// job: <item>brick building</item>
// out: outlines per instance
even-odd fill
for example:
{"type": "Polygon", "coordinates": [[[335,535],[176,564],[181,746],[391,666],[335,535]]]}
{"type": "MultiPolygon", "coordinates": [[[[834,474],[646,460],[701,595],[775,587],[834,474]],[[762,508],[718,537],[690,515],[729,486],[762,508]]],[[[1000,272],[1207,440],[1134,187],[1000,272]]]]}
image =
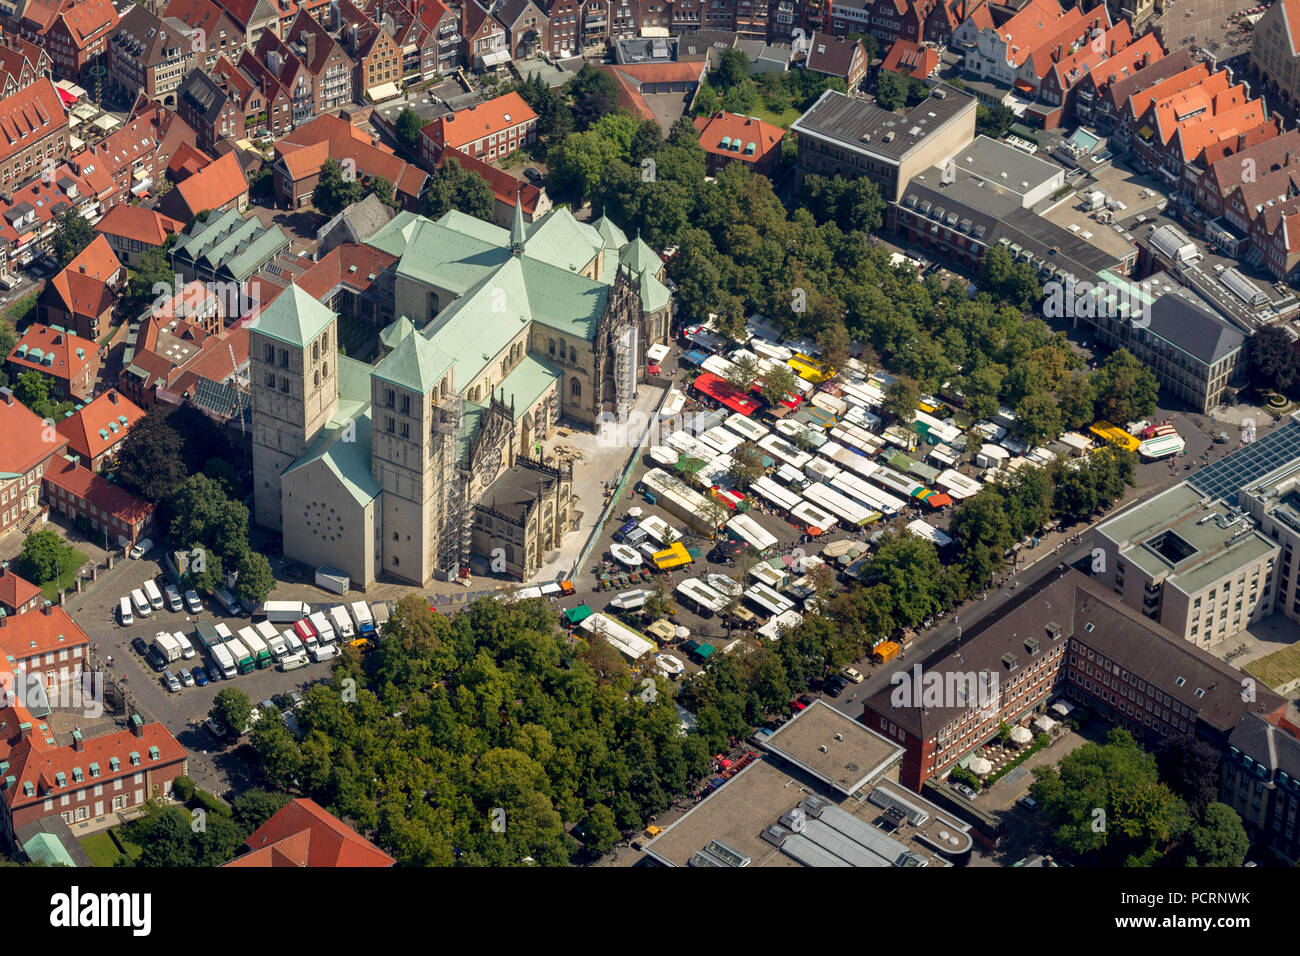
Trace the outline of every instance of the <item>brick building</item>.
{"type": "Polygon", "coordinates": [[[68,332],[61,327],[54,328],[34,322],[26,328],[7,357],[9,375],[12,380],[27,371],[35,371],[51,380],[50,396],[55,402],[67,399],[87,400],[93,392],[100,361],[98,348],[95,342],[68,332]]]}
{"type": "Polygon", "coordinates": [[[142,500],[66,456],[61,456],[50,463],[43,476],[43,491],[51,511],[65,515],[71,522],[84,517],[93,532],[111,545],[128,548],[153,532],[153,504],[142,500]]]}

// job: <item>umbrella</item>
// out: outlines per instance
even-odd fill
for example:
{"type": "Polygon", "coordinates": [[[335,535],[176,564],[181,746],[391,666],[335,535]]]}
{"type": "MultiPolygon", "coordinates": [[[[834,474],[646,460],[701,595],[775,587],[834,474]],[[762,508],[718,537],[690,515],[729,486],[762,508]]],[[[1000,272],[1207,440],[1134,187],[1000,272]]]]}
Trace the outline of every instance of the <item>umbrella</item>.
{"type": "Polygon", "coordinates": [[[1033,735],[1027,728],[1018,726],[1011,730],[1010,737],[1011,741],[1019,745],[1023,745],[1032,741],[1033,735]]]}
{"type": "Polygon", "coordinates": [[[638,506],[634,506],[629,508],[627,513],[630,518],[639,518],[643,513],[643,509],[638,506]]]}
{"type": "Polygon", "coordinates": [[[993,770],[991,762],[984,758],[980,757],[972,760],[967,768],[977,775],[982,776],[986,775],[993,770]]]}
{"type": "Polygon", "coordinates": [[[687,627],[679,625],[675,630],[675,636],[679,639],[686,639],[691,634],[687,627]]]}

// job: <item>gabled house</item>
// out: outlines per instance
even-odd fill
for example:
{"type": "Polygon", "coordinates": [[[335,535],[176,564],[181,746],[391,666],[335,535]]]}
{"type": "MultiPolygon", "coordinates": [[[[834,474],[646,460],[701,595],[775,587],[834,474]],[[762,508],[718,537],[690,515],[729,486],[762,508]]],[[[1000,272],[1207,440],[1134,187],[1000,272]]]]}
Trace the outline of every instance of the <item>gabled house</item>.
{"type": "Polygon", "coordinates": [[[161,19],[143,5],[137,4],[127,12],[107,46],[108,82],[132,98],[140,91],[147,97],[174,109],[176,105],[176,91],[185,75],[192,68],[195,57],[195,31],[175,18],[161,19]]]}
{"type": "Polygon", "coordinates": [[[353,82],[355,77],[355,63],[343,48],[311,15],[303,10],[295,19],[285,35],[286,45],[291,48],[303,65],[312,84],[314,101],[314,115],[335,111],[354,102],[353,82]]]}
{"type": "Polygon", "coordinates": [[[195,131],[196,147],[208,153],[214,152],[216,143],[228,137],[243,138],[246,133],[244,109],[214,78],[196,67],[185,78],[178,91],[178,115],[195,131]]]}
{"type": "Polygon", "coordinates": [[[107,42],[119,25],[120,18],[111,0],[77,0],[60,12],[43,35],[43,46],[49,50],[55,67],[64,78],[82,78],[87,65],[105,52],[107,42]]]}
{"type": "Polygon", "coordinates": [[[227,863],[225,867],[390,867],[396,861],[310,799],[298,798],[292,800],[249,836],[239,856],[227,863]]]}
{"type": "Polygon", "coordinates": [[[421,129],[420,157],[426,168],[431,168],[444,148],[454,148],[487,162],[503,158],[519,148],[534,145],[537,134],[537,116],[518,93],[512,92],[436,119],[421,129]]]}
{"type": "Polygon", "coordinates": [[[69,128],[66,108],[53,83],[47,78],[41,78],[0,101],[0,190],[7,191],[41,173],[46,160],[60,161],[66,154],[69,143],[69,128]]]}
{"type": "Polygon", "coordinates": [[[6,97],[33,84],[40,78],[50,78],[52,71],[52,60],[42,47],[13,33],[0,36],[0,97],[6,97]]]}
{"type": "Polygon", "coordinates": [[[363,96],[379,99],[399,91],[402,77],[401,54],[392,36],[349,0],[338,0],[337,5],[331,4],[330,11],[336,21],[330,24],[354,64],[353,95],[359,99],[363,96]]]}
{"type": "Polygon", "coordinates": [[[180,221],[191,222],[200,211],[207,210],[213,214],[231,209],[242,212],[248,205],[249,186],[236,153],[231,152],[221,156],[201,171],[181,181],[163,197],[160,203],[160,210],[180,221]]]}
{"type": "Polygon", "coordinates": [[[169,236],[180,232],[184,227],[184,223],[146,207],[126,204],[113,207],[94,227],[96,233],[102,234],[121,263],[131,268],[138,268],[143,254],[152,249],[161,249],[169,236]]]}
{"type": "Polygon", "coordinates": [[[70,261],[68,265],[47,282],[37,301],[39,319],[47,325],[62,327],[97,343],[110,328],[117,299],[116,291],[125,279],[125,271],[103,235],[97,235],[85,249],[70,261]]]}
{"type": "Polygon", "coordinates": [[[349,162],[358,181],[366,182],[380,175],[394,185],[394,198],[407,208],[416,208],[427,176],[424,170],[403,160],[343,119],[327,114],[296,130],[276,145],[277,155],[273,167],[276,200],[294,210],[309,205],[322,166],[328,157],[342,163],[349,162]]]}
{"type": "Polygon", "coordinates": [[[130,430],[145,415],[145,411],[114,389],[110,389],[56,424],[57,432],[68,441],[68,451],[81,457],[81,464],[98,472],[105,462],[114,458],[130,430]]]}
{"type": "Polygon", "coordinates": [[[218,57],[223,56],[235,63],[238,59],[239,53],[245,45],[245,36],[243,30],[231,15],[211,0],[171,0],[163,14],[164,18],[176,17],[189,27],[202,31],[198,39],[194,66],[209,71],[215,68],[218,57]]]}
{"type": "Polygon", "coordinates": [[[228,13],[244,34],[246,46],[254,47],[267,32],[277,32],[280,27],[280,13],[274,0],[216,0],[219,6],[228,13]]]}
{"type": "Polygon", "coordinates": [[[855,90],[865,76],[868,68],[868,58],[860,41],[851,41],[829,35],[814,32],[809,39],[803,67],[819,74],[841,78],[845,81],[850,91],[855,90]]]}
{"type": "Polygon", "coordinates": [[[27,371],[35,371],[51,381],[50,396],[57,401],[68,399],[85,400],[92,396],[100,362],[98,347],[95,342],[76,335],[61,327],[54,328],[38,323],[34,323],[26,328],[7,358],[11,380],[27,371]]]}
{"type": "Polygon", "coordinates": [[[509,36],[504,26],[492,16],[478,0],[464,0],[462,7],[462,54],[464,62],[474,70],[496,69],[511,60],[509,36]]]}

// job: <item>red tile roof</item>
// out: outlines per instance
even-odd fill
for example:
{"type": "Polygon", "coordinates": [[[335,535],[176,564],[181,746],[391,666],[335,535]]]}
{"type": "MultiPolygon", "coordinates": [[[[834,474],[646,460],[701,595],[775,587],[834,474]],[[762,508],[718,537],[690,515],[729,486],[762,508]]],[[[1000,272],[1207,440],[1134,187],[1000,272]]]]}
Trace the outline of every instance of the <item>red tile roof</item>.
{"type": "Polygon", "coordinates": [[[168,390],[180,395],[189,395],[201,378],[216,382],[224,382],[242,365],[246,364],[249,357],[249,332],[247,326],[233,326],[221,337],[210,337],[193,361],[184,366],[168,386],[168,390]]]}
{"type": "MultiPolygon", "coordinates": [[[[130,729],[83,740],[82,751],[55,742],[46,725],[17,701],[0,711],[0,727],[4,727],[8,739],[0,740],[0,758],[9,763],[9,773],[16,781],[2,792],[13,813],[16,808],[43,804],[47,798],[91,786],[120,780],[129,781],[135,774],[186,760],[188,753],[163,724],[156,722],[141,724],[138,738],[130,729]],[[19,729],[24,723],[31,728],[29,736],[19,737],[19,729]],[[91,763],[96,765],[98,776],[91,776],[91,763]],[[80,770],[82,779],[78,781],[73,774],[80,770]],[[151,748],[156,749],[157,757],[151,757],[151,748]],[[137,755],[138,763],[132,762],[132,753],[137,755]]],[[[44,617],[38,611],[11,618],[10,628],[22,617],[33,615],[44,617]]]]}
{"type": "MultiPolygon", "coordinates": [[[[9,568],[0,567],[0,604],[8,608],[20,608],[41,594],[40,588],[27,580],[9,568]]],[[[1,632],[0,637],[4,636],[1,632]]]]}
{"type": "Polygon", "coordinates": [[[58,422],[56,427],[60,434],[67,438],[70,452],[80,455],[88,462],[95,459],[125,439],[131,427],[146,414],[144,410],[116,391],[111,389],[97,397],[78,411],[58,422]],[[122,416],[127,419],[126,423],[121,422],[122,416]]]}
{"type": "Polygon", "coordinates": [[[357,175],[368,177],[380,175],[393,184],[397,192],[413,197],[419,196],[427,175],[422,169],[406,162],[385,147],[373,145],[368,135],[337,115],[325,114],[297,128],[281,140],[276,146],[295,180],[318,171],[326,156],[339,160],[350,158],[355,162],[357,175]],[[303,147],[315,147],[312,151],[291,161],[288,156],[301,151],[303,147]],[[320,144],[327,144],[327,152],[321,153],[320,144]]]}
{"type": "Polygon", "coordinates": [[[881,65],[882,69],[921,79],[928,77],[939,65],[939,57],[937,52],[929,46],[923,46],[900,38],[893,44],[881,65]]]}
{"type": "MultiPolygon", "coordinates": [[[[342,284],[360,292],[372,285],[371,275],[377,276],[396,262],[397,257],[367,245],[352,243],[341,243],[296,278],[296,284],[318,300],[324,301],[332,290],[342,284]]],[[[263,307],[270,304],[284,287],[279,287],[263,300],[263,307]]]]}
{"type": "Polygon", "coordinates": [[[232,152],[224,155],[196,174],[184,180],[175,186],[191,213],[196,214],[204,209],[215,210],[232,202],[248,191],[248,184],[236,154],[232,152]]]}
{"type": "Polygon", "coordinates": [[[89,182],[89,177],[75,174],[69,164],[63,164],[56,168],[51,183],[46,184],[41,176],[11,194],[11,202],[0,204],[0,213],[6,213],[26,202],[34,212],[34,221],[16,229],[7,218],[0,217],[0,235],[9,241],[11,254],[20,237],[37,232],[52,220],[59,208],[76,204],[90,195],[96,195],[95,186],[89,182]]]}
{"type": "Polygon", "coordinates": [[[8,355],[8,361],[23,368],[38,370],[47,375],[67,381],[78,375],[86,365],[94,361],[97,353],[97,343],[66,331],[60,332],[42,324],[33,324],[28,327],[8,355]],[[39,350],[41,355],[54,355],[52,364],[33,360],[30,356],[34,350],[39,350]]]}
{"type": "Polygon", "coordinates": [[[50,280],[50,286],[66,308],[75,314],[99,316],[116,301],[110,285],[121,278],[122,266],[102,232],[62,270],[50,280]]]}
{"type": "Polygon", "coordinates": [[[1283,0],[1281,7],[1281,15],[1289,36],[1291,54],[1300,56],[1300,0],[1283,0]]]}
{"type": "Polygon", "coordinates": [[[42,137],[54,133],[68,124],[66,110],[56,88],[48,78],[41,78],[27,87],[16,92],[0,101],[0,163],[7,160],[42,137]]]}
{"type": "Polygon", "coordinates": [[[224,865],[236,867],[385,867],[394,865],[395,860],[310,799],[298,798],[291,801],[248,837],[244,844],[252,851],[224,865]]]}
{"type": "MultiPolygon", "coordinates": [[[[153,505],[135,496],[85,467],[64,457],[52,462],[44,473],[43,480],[52,486],[61,489],[130,525],[145,521],[153,511],[153,505]]],[[[4,637],[0,634],[0,645],[4,637]]]]}
{"type": "Polygon", "coordinates": [[[103,234],[130,238],[153,246],[162,246],[169,235],[183,231],[184,223],[145,207],[120,204],[112,207],[95,226],[95,231],[103,234]]]}
{"type": "Polygon", "coordinates": [[[769,153],[780,148],[780,143],[785,134],[785,130],[757,118],[719,111],[711,117],[697,117],[694,122],[699,134],[700,145],[709,153],[753,163],[762,162],[769,153]],[[722,139],[742,143],[740,151],[721,147],[722,139]],[[756,146],[752,153],[745,152],[751,143],[756,146]]]}
{"type": "Polygon", "coordinates": [[[178,182],[201,171],[207,166],[213,162],[213,158],[195,146],[183,142],[178,148],[167,165],[166,170],[172,176],[173,180],[178,182]]]}
{"type": "Polygon", "coordinates": [[[0,396],[0,472],[12,474],[24,474],[66,445],[66,440],[52,428],[48,428],[38,416],[16,399],[10,396],[0,396]]]}
{"type": "Polygon", "coordinates": [[[53,605],[47,614],[43,608],[7,617],[4,627],[0,627],[0,648],[19,661],[49,652],[89,645],[89,638],[62,606],[53,605]]]}
{"type": "Polygon", "coordinates": [[[518,93],[512,92],[488,101],[434,120],[424,128],[437,146],[464,149],[487,136],[502,132],[520,124],[534,121],[537,116],[518,93]]]}
{"type": "Polygon", "coordinates": [[[59,17],[65,24],[72,40],[78,50],[83,50],[97,40],[102,39],[116,28],[121,19],[110,0],[78,0],[59,17]]]}

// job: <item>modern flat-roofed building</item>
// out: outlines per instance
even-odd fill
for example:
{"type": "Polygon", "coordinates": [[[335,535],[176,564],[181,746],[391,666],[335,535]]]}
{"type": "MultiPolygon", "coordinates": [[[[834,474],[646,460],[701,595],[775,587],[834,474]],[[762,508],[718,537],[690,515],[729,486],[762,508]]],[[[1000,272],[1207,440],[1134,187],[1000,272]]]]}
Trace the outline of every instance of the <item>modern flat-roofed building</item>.
{"type": "MultiPolygon", "coordinates": [[[[1300,573],[1297,569],[1295,554],[1300,550],[1300,459],[1294,458],[1257,481],[1242,487],[1238,495],[1239,506],[1253,518],[1262,534],[1278,544],[1280,551],[1274,575],[1273,608],[1294,621],[1300,621],[1300,573]]],[[[1293,423],[1286,427],[1294,429],[1300,427],[1293,423]]]]}
{"type": "Polygon", "coordinates": [[[974,140],[976,99],[942,83],[921,103],[904,115],[885,110],[873,103],[828,89],[790,128],[798,137],[798,165],[802,172],[850,177],[865,176],[876,182],[886,201],[897,201],[912,176],[939,164],[974,140]]]}
{"type": "Polygon", "coordinates": [[[969,824],[889,779],[896,769],[904,748],[818,700],[766,739],[763,744],[728,770],[725,783],[645,846],[646,854],[661,865],[672,867],[812,866],[907,867],[966,865],[973,844],[969,824]]]}
{"type": "Polygon", "coordinates": [[[1259,532],[1248,516],[1208,497],[1184,482],[1098,525],[1094,540],[1104,556],[1104,565],[1096,577],[1114,590],[1126,604],[1197,646],[1206,647],[1227,639],[1273,612],[1275,569],[1281,549],[1278,543],[1259,532]]]}

